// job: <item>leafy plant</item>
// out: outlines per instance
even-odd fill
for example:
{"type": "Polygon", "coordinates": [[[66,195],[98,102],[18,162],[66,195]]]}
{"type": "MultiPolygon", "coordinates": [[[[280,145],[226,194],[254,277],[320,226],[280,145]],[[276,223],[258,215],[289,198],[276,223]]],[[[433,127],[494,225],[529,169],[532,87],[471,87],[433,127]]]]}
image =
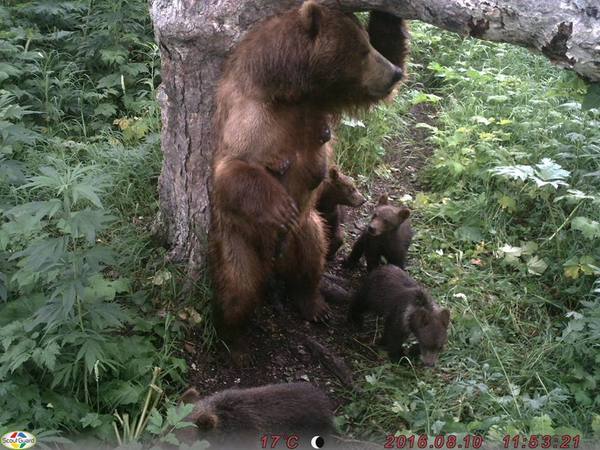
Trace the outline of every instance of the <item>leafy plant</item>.
{"type": "MultiPolygon", "coordinates": [[[[168,311],[158,317],[151,299],[159,289],[147,282],[159,264],[164,266],[163,255],[152,247],[140,215],[151,216],[157,207],[154,183],[161,163],[157,138],[159,119],[154,90],[160,80],[158,53],[152,34],[145,1],[79,0],[9,2],[0,8],[0,39],[0,210],[0,428],[33,430],[42,444],[68,443],[63,434],[81,433],[114,442],[113,412],[133,417],[150,381],[169,392],[182,386],[186,363],[173,353],[180,325],[168,311]],[[158,380],[150,380],[153,366],[163,368],[158,380]],[[117,119],[130,120],[128,128],[112,123],[117,119]]],[[[164,292],[162,298],[177,294],[164,292]]],[[[154,406],[162,411],[162,402],[154,406]]]]}
{"type": "MultiPolygon", "coordinates": [[[[435,122],[417,123],[414,129],[427,135],[426,143],[401,128],[389,134],[387,142],[402,142],[432,153],[419,177],[427,189],[408,202],[414,212],[417,235],[412,247],[411,275],[427,285],[439,302],[452,309],[452,332],[438,372],[427,372],[407,361],[374,367],[370,360],[357,358],[358,373],[363,379],[361,395],[349,394],[350,400],[338,419],[343,430],[356,435],[378,436],[399,433],[453,434],[482,433],[491,441],[498,441],[506,434],[561,433],[591,436],[598,399],[597,363],[600,353],[597,318],[600,248],[598,244],[600,111],[581,107],[586,86],[572,75],[555,69],[545,59],[511,46],[464,39],[423,24],[413,25],[412,88],[421,92],[407,94],[403,101],[416,104],[428,103],[435,111],[435,122]]],[[[405,108],[392,105],[380,115],[410,121],[405,108]]],[[[344,145],[351,149],[356,137],[340,134],[344,145]]]]}

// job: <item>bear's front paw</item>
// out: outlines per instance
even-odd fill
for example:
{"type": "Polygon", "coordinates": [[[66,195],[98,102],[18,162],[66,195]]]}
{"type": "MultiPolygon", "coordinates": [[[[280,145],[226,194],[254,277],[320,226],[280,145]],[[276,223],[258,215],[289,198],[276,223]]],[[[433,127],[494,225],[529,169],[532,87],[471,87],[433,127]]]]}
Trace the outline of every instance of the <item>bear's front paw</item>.
{"type": "Polygon", "coordinates": [[[288,231],[296,229],[299,227],[299,211],[293,199],[289,198],[285,198],[272,207],[271,213],[267,219],[267,222],[271,225],[283,231],[288,231]]]}
{"type": "Polygon", "coordinates": [[[331,314],[331,310],[329,306],[323,299],[322,295],[317,295],[313,301],[306,303],[303,309],[302,313],[305,319],[309,321],[316,322],[322,322],[330,319],[331,314]]]}

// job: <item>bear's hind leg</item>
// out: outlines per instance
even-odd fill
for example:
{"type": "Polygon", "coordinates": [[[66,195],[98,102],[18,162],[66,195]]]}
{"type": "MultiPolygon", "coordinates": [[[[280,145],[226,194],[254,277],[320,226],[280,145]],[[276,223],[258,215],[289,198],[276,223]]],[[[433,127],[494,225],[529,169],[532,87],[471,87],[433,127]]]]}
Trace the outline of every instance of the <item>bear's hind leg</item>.
{"type": "Polygon", "coordinates": [[[212,264],[213,280],[215,291],[213,298],[213,309],[216,329],[219,336],[225,343],[231,352],[234,362],[243,362],[245,350],[241,337],[253,310],[264,301],[267,276],[267,269],[257,253],[245,243],[243,237],[228,236],[231,238],[225,243],[221,242],[212,248],[212,264]]]}
{"type": "Polygon", "coordinates": [[[330,311],[329,307],[325,302],[320,292],[320,281],[324,271],[327,242],[324,233],[322,219],[315,211],[311,211],[308,217],[296,232],[289,234],[285,253],[280,261],[278,269],[287,286],[289,295],[296,303],[301,313],[308,321],[320,321],[328,318],[330,311]]]}

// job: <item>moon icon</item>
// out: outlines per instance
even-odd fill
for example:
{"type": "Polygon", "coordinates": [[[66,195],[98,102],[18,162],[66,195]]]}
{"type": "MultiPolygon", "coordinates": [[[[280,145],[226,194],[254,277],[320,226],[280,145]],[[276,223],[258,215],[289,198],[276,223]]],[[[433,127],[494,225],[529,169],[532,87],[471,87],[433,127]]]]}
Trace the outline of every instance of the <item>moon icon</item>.
{"type": "Polygon", "coordinates": [[[323,437],[319,436],[314,436],[311,440],[311,444],[312,448],[317,449],[321,449],[324,445],[325,442],[323,437]]]}

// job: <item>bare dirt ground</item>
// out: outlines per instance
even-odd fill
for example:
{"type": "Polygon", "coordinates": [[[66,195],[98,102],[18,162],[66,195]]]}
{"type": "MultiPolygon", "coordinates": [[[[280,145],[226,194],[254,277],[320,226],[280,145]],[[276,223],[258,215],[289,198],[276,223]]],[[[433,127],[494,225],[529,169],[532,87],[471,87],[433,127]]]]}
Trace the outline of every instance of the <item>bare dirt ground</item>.
{"type": "MultiPolygon", "coordinates": [[[[186,352],[190,368],[188,383],[204,395],[235,386],[248,387],[279,382],[308,381],[319,386],[326,391],[337,409],[344,404],[351,381],[352,371],[361,361],[361,366],[376,366],[386,362],[386,355],[378,349],[374,342],[379,327],[375,319],[367,321],[360,332],[346,322],[348,302],[329,303],[332,311],[331,319],[326,323],[315,324],[304,321],[293,306],[284,302],[273,301],[256,312],[248,330],[246,343],[251,352],[253,362],[251,366],[242,369],[233,367],[230,360],[222,353],[186,352]],[[348,372],[339,374],[339,367],[349,367],[348,372]],[[323,357],[323,349],[329,355],[323,357]]],[[[418,173],[431,151],[426,147],[424,130],[413,127],[418,122],[433,122],[433,112],[419,104],[410,111],[410,135],[414,137],[414,143],[410,144],[399,141],[389,142],[385,164],[389,171],[385,177],[375,176],[370,179],[368,184],[360,187],[369,199],[361,208],[346,211],[345,229],[346,233],[344,246],[340,248],[334,261],[328,262],[327,273],[344,280],[351,293],[366,273],[364,266],[353,270],[341,269],[341,263],[370,216],[380,194],[387,193],[395,203],[405,194],[414,195],[419,189],[418,173]]],[[[190,335],[189,339],[192,343],[195,337],[190,335]]]]}

